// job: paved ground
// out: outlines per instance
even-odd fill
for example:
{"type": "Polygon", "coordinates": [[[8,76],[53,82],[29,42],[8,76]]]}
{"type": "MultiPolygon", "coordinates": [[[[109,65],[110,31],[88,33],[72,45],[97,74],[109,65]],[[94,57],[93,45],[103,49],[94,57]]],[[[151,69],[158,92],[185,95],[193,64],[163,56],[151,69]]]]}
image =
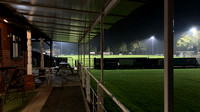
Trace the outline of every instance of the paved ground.
{"type": "MultiPolygon", "coordinates": [[[[86,112],[88,109],[86,104],[85,99],[82,92],[81,85],[78,75],[79,74],[72,74],[68,71],[61,71],[58,73],[56,75],[54,71],[52,74],[51,83],[50,85],[44,84],[43,85],[39,79],[34,80],[37,82],[35,83],[37,83],[47,87],[48,88],[43,87],[43,90],[41,87],[43,86],[40,86],[38,90],[41,91],[36,96],[31,102],[24,110],[23,112],[86,112]],[[42,102],[43,103],[38,103],[38,102],[42,102]]],[[[37,74],[35,70],[34,72],[37,74]]],[[[43,82],[46,83],[48,82],[43,82]]]]}
{"type": "Polygon", "coordinates": [[[79,86],[66,86],[64,87],[54,87],[50,95],[42,109],[41,112],[86,112],[86,110],[84,100],[81,91],[81,87],[79,86]]]}

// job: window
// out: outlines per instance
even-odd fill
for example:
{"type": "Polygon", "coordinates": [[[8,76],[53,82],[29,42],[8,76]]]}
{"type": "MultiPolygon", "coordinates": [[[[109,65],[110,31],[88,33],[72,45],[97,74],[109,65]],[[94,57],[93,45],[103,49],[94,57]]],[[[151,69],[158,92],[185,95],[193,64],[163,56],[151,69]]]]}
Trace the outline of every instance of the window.
{"type": "Polygon", "coordinates": [[[21,51],[21,38],[15,35],[11,35],[10,38],[11,36],[11,58],[14,59],[12,58],[17,58],[21,57],[22,52],[21,51]]]}

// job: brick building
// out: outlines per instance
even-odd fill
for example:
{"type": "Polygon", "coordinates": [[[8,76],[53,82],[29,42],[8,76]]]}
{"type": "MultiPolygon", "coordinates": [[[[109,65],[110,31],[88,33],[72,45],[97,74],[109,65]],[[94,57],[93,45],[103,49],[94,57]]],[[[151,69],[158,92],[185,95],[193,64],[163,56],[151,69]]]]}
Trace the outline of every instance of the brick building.
{"type": "MultiPolygon", "coordinates": [[[[24,30],[14,26],[6,24],[7,23],[0,22],[0,40],[1,44],[0,48],[1,50],[0,57],[0,66],[16,66],[22,68],[26,68],[27,58],[27,53],[26,36],[26,30],[24,30]]],[[[3,84],[2,75],[0,75],[0,90],[1,92],[5,89],[3,89],[3,84]]],[[[10,70],[9,69],[8,74],[11,74],[12,70],[10,70]]]]}
{"type": "MultiPolygon", "coordinates": [[[[22,16],[18,15],[16,15],[16,10],[15,10],[9,5],[0,4],[0,14],[1,12],[0,19],[0,67],[4,67],[15,66],[18,68],[27,68],[28,58],[27,45],[27,31],[29,30],[32,32],[30,33],[32,38],[31,37],[30,42],[33,37],[34,39],[35,40],[40,41],[39,37],[40,38],[46,38],[46,34],[45,36],[43,33],[28,22],[27,19],[22,16]]],[[[0,92],[1,94],[4,90],[4,83],[3,78],[0,71],[0,92]]],[[[9,69],[7,73],[8,75],[9,78],[14,70],[13,69],[9,69]]]]}

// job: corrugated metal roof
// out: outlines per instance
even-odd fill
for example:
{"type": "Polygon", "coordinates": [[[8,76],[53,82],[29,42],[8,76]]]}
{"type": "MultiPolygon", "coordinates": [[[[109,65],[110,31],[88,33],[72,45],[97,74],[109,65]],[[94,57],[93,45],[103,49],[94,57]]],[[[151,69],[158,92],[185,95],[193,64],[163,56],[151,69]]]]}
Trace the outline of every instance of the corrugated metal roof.
{"type": "MultiPolygon", "coordinates": [[[[112,27],[115,23],[129,15],[131,12],[143,5],[143,0],[138,1],[136,2],[133,0],[121,0],[119,3],[118,0],[1,0],[0,3],[5,3],[10,5],[17,10],[17,14],[22,15],[27,18],[30,23],[41,30],[44,33],[49,36],[52,40],[56,41],[71,42],[78,43],[83,36],[87,35],[87,32],[89,32],[91,27],[95,22],[98,18],[101,12],[105,10],[105,8],[109,7],[110,9],[109,5],[115,5],[115,6],[104,18],[104,29],[108,29],[112,27]],[[118,2],[113,2],[113,1],[117,1],[118,2]]],[[[100,29],[97,23],[93,30],[91,30],[90,35],[91,39],[98,35],[100,30],[100,29]]],[[[86,37],[86,41],[87,43],[87,39],[86,37]]]]}

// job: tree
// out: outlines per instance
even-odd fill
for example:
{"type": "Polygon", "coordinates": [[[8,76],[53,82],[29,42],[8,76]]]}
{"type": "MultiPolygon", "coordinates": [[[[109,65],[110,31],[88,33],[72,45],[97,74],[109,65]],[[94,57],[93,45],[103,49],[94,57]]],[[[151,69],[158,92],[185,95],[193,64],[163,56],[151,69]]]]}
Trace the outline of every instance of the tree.
{"type": "Polygon", "coordinates": [[[176,46],[181,50],[194,50],[196,52],[200,51],[200,42],[199,44],[200,40],[200,37],[199,39],[200,32],[199,31],[197,32],[195,34],[195,32],[191,34],[192,33],[188,34],[183,34],[179,40],[177,42],[176,46]]]}
{"type": "Polygon", "coordinates": [[[128,51],[127,48],[127,44],[124,42],[122,42],[120,46],[119,51],[122,53],[124,53],[128,51]]]}
{"type": "Polygon", "coordinates": [[[109,45],[106,50],[106,52],[111,52],[109,45]]]}
{"type": "MultiPolygon", "coordinates": [[[[54,48],[52,54],[53,52],[53,56],[59,56],[60,54],[60,49],[58,49],[54,48]]],[[[50,53],[50,50],[49,51],[50,53]]]]}
{"type": "Polygon", "coordinates": [[[97,53],[97,49],[94,45],[92,48],[91,46],[91,52],[93,52],[97,53]]]}
{"type": "Polygon", "coordinates": [[[147,49],[145,44],[141,41],[134,41],[136,42],[132,42],[131,45],[131,51],[136,53],[139,54],[137,53],[142,53],[146,51],[147,49]]]}
{"type": "Polygon", "coordinates": [[[114,54],[119,54],[119,46],[115,45],[111,47],[114,54]]]}

